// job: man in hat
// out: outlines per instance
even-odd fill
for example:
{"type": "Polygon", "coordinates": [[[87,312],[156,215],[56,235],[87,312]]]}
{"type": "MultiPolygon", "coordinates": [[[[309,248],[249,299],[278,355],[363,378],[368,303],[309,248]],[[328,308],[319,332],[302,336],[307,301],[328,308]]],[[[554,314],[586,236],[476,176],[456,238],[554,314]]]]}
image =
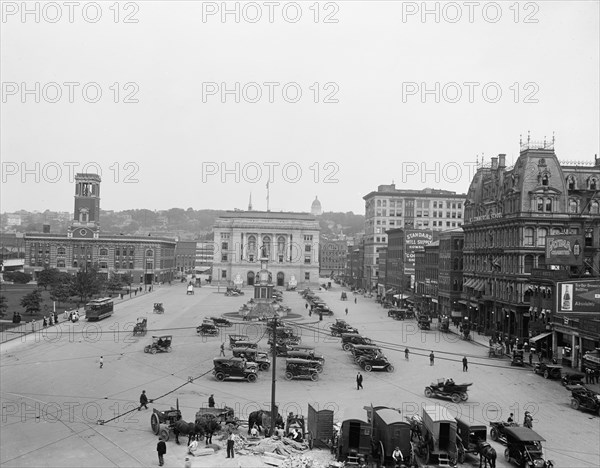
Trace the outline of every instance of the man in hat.
{"type": "Polygon", "coordinates": [[[138,409],[139,412],[143,406],[146,409],[148,409],[147,405],[148,401],[148,399],[146,395],[145,390],[143,390],[140,396],[139,401],[140,401],[140,405],[138,409]]]}
{"type": "Polygon", "coordinates": [[[164,456],[167,452],[166,445],[162,437],[159,437],[159,441],[157,444],[157,448],[156,448],[158,455],[159,462],[159,466],[163,466],[164,464],[164,456]]]}
{"type": "Polygon", "coordinates": [[[210,408],[214,408],[215,406],[214,394],[211,394],[208,400],[209,409],[210,408]]]}
{"type": "Polygon", "coordinates": [[[396,467],[397,467],[401,464],[399,463],[404,461],[404,459],[402,453],[399,447],[397,446],[396,446],[392,454],[392,457],[394,461],[396,467]]]}

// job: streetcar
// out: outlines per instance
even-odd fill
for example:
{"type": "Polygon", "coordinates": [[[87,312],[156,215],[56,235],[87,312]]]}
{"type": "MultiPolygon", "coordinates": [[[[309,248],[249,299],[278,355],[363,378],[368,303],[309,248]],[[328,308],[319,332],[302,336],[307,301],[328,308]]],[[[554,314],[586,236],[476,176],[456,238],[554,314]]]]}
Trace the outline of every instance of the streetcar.
{"type": "Polygon", "coordinates": [[[96,299],[89,302],[85,306],[86,319],[89,321],[96,320],[100,320],[108,317],[113,314],[114,308],[114,304],[112,298],[102,298],[100,299],[96,299]]]}

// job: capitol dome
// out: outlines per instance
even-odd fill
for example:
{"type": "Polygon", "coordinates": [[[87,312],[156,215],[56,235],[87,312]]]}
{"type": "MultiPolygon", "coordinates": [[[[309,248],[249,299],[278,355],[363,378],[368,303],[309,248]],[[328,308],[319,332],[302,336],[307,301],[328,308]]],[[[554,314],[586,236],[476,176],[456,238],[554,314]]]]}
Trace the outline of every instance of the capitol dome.
{"type": "Polygon", "coordinates": [[[317,195],[312,203],[311,208],[311,214],[316,216],[322,214],[322,209],[320,201],[319,201],[317,195]]]}

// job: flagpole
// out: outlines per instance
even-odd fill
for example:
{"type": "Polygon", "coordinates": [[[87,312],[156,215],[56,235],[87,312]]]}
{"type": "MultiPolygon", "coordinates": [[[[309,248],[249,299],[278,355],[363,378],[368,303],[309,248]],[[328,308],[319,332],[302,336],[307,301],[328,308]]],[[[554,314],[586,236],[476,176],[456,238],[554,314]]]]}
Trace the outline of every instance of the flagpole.
{"type": "Polygon", "coordinates": [[[270,211],[269,206],[269,183],[268,181],[266,185],[267,191],[267,198],[266,196],[267,204],[267,212],[270,211]]]}

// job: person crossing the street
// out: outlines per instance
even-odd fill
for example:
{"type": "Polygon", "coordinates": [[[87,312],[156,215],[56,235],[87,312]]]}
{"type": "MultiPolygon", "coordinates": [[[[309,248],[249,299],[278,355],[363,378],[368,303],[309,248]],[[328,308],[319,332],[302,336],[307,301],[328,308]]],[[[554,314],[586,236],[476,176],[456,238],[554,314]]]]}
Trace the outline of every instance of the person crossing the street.
{"type": "Polygon", "coordinates": [[[462,360],[463,366],[463,372],[467,372],[468,370],[468,361],[465,355],[462,360]]]}
{"type": "Polygon", "coordinates": [[[147,405],[148,403],[148,399],[144,389],[141,394],[139,399],[140,405],[138,409],[139,412],[143,406],[146,409],[148,409],[147,405]]]}
{"type": "Polygon", "coordinates": [[[429,356],[430,362],[430,366],[433,366],[434,365],[434,361],[435,357],[433,352],[432,350],[429,356]]]}
{"type": "Polygon", "coordinates": [[[410,354],[409,348],[406,348],[404,352],[405,354],[405,359],[408,360],[409,358],[409,352],[410,354]]]}

